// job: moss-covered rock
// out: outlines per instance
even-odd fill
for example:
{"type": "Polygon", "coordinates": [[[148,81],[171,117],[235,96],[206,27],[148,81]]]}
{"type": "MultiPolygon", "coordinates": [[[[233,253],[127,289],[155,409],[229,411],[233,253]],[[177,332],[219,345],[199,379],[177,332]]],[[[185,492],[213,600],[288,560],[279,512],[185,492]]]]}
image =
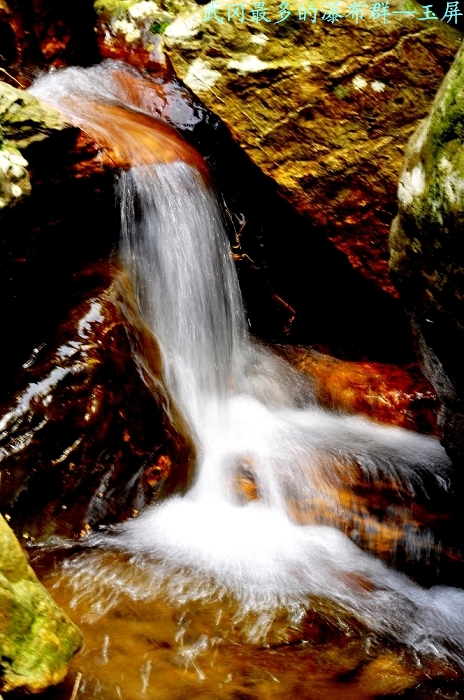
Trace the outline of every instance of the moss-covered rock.
{"type": "Polygon", "coordinates": [[[38,692],[61,681],[65,677],[69,660],[81,644],[81,635],[78,629],[56,604],[38,580],[28,564],[24,553],[14,535],[1,515],[0,517],[0,690],[5,691],[20,689],[30,692],[38,692]]]}
{"type": "Polygon", "coordinates": [[[23,149],[35,142],[44,140],[54,131],[60,131],[70,126],[63,119],[56,110],[41,103],[26,91],[15,88],[5,83],[0,83],[0,122],[3,138],[16,148],[23,149]]]}
{"type": "Polygon", "coordinates": [[[0,210],[13,206],[31,192],[31,184],[27,168],[28,162],[23,156],[20,149],[24,149],[31,144],[45,139],[54,131],[60,131],[69,127],[56,111],[39,103],[37,99],[22,90],[17,89],[5,83],[0,82],[0,210]]]}
{"type": "Polygon", "coordinates": [[[197,4],[192,0],[163,0],[156,2],[152,0],[96,0],[94,7],[98,18],[96,24],[97,36],[100,52],[102,56],[122,59],[140,68],[164,72],[167,67],[164,54],[162,50],[162,35],[166,29],[175,19],[179,13],[193,10],[197,4]]]}
{"type": "Polygon", "coordinates": [[[415,133],[408,146],[398,189],[399,213],[391,229],[391,269],[416,330],[425,370],[444,405],[442,420],[445,445],[454,459],[464,465],[464,374],[462,370],[464,358],[464,53],[461,49],[438,94],[428,117],[415,133]]]}

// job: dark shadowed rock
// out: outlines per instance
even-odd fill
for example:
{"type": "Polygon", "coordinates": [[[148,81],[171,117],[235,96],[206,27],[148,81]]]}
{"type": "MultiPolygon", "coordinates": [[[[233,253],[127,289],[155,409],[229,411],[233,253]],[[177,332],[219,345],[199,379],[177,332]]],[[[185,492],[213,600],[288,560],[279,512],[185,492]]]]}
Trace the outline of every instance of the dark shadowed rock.
{"type": "Polygon", "coordinates": [[[0,385],[8,383],[13,368],[24,362],[34,345],[40,342],[55,322],[65,312],[72,275],[86,263],[106,257],[112,249],[118,236],[118,226],[114,210],[113,177],[114,163],[90,136],[67,123],[56,111],[22,90],[0,82],[0,223],[2,234],[0,240],[0,292],[3,302],[3,334],[7,341],[2,343],[0,353],[0,385]]]}
{"type": "Polygon", "coordinates": [[[67,319],[61,324],[51,340],[33,352],[7,402],[3,405],[0,422],[0,469],[1,475],[0,508],[11,517],[11,523],[17,533],[28,539],[57,533],[68,536],[85,535],[89,529],[103,523],[116,522],[135,515],[146,505],[164,493],[186,489],[193,449],[183,434],[183,426],[163,387],[160,360],[156,342],[138,323],[130,304],[130,288],[125,290],[123,302],[118,286],[128,283],[112,281],[109,271],[94,270],[78,279],[79,294],[67,319]],[[134,353],[141,358],[140,373],[132,356],[128,335],[129,328],[134,353]]]}
{"type": "Polygon", "coordinates": [[[90,65],[99,61],[99,56],[95,34],[93,27],[96,19],[91,0],[85,0],[76,7],[65,0],[1,0],[0,5],[0,66],[18,78],[22,84],[27,84],[39,67],[43,68],[48,66],[59,67],[66,65],[90,65]]]}

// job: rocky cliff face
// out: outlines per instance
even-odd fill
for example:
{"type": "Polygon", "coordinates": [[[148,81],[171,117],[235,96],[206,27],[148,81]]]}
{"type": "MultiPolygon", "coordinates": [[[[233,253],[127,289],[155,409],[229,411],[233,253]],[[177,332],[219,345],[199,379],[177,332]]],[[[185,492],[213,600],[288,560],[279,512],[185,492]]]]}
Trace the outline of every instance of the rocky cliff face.
{"type": "Polygon", "coordinates": [[[54,684],[58,683],[65,677],[69,660],[81,644],[81,634],[77,628],[56,604],[41,584],[28,564],[26,557],[14,535],[0,514],[0,691],[9,691],[17,689],[31,693],[37,693],[54,684]]]}
{"type": "Polygon", "coordinates": [[[457,464],[464,465],[464,281],[464,135],[463,131],[464,111],[464,53],[461,49],[435,100],[429,115],[417,130],[409,143],[400,180],[398,194],[400,211],[392,227],[390,244],[392,253],[391,269],[414,326],[425,372],[433,384],[443,404],[441,420],[445,447],[457,464]]]}
{"type": "Polygon", "coordinates": [[[315,10],[300,18],[301,10],[292,6],[289,17],[270,5],[266,16],[258,20],[252,2],[243,4],[243,15],[228,18],[228,2],[214,2],[215,13],[205,7],[181,15],[164,30],[165,43],[176,73],[226,125],[237,142],[299,213],[307,218],[307,238],[316,230],[324,233],[357,269],[387,292],[396,294],[388,275],[388,231],[396,210],[396,190],[404,149],[418,121],[426,115],[433,98],[459,46],[459,35],[439,21],[421,21],[423,7],[392,0],[387,18],[349,16],[349,3],[339,2],[339,15],[334,22],[324,19],[323,2],[315,4],[315,10]]]}

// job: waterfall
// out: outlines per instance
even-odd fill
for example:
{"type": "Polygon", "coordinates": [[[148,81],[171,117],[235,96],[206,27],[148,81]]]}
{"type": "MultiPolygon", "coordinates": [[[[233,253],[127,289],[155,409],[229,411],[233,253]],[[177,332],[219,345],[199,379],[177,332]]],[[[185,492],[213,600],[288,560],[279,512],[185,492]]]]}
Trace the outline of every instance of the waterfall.
{"type": "MultiPolygon", "coordinates": [[[[283,609],[296,618],[318,598],[330,599],[379,634],[385,634],[427,655],[449,655],[462,664],[464,597],[459,591],[439,587],[426,591],[356,546],[348,537],[318,518],[318,507],[337,515],[342,509],[336,489],[356,471],[367,480],[384,479],[414,495],[423,488],[423,477],[434,478],[438,489],[447,487],[449,462],[437,440],[356,417],[323,410],[316,402],[309,382],[297,374],[288,364],[250,338],[221,213],[204,173],[198,171],[190,147],[178,143],[172,148],[165,128],[140,117],[153,117],[144,103],[130,100],[116,75],[136,71],[110,61],[90,69],[69,68],[38,79],[30,92],[52,103],[118,151],[133,167],[118,174],[116,189],[121,211],[121,259],[130,276],[142,316],[160,344],[166,384],[197,442],[199,456],[195,483],[185,496],[172,498],[109,532],[89,538],[94,547],[115,547],[130,552],[139,568],[150,572],[142,588],[134,578],[129,582],[112,575],[115,598],[119,586],[138,598],[153,594],[161,580],[170,582],[172,593],[196,599],[230,590],[241,605],[243,619],[250,610],[259,611],[261,622],[249,632],[250,639],[264,638],[270,619],[283,609]],[[104,109],[94,109],[95,104],[126,111],[123,125],[104,115],[104,109]],[[245,498],[236,483],[245,477],[252,491],[245,498]],[[133,114],[138,128],[129,127],[133,114]]],[[[87,572],[88,558],[75,561],[76,596],[87,572]]],[[[92,580],[108,575],[94,556],[92,580]]],[[[408,534],[404,544],[412,555],[417,548],[415,533],[408,534]]]]}

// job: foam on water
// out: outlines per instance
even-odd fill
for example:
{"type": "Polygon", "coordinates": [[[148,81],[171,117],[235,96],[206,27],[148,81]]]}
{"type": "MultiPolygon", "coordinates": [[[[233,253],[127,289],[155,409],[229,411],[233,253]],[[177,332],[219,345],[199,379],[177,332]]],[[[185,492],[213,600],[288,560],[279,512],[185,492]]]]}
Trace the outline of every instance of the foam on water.
{"type": "MultiPolygon", "coordinates": [[[[116,547],[134,555],[134,573],[119,577],[99,567],[98,558],[80,558],[68,564],[80,585],[92,585],[100,575],[136,598],[153,594],[154,587],[176,581],[176,595],[199,597],[203,580],[205,595],[220,595],[224,589],[233,592],[244,610],[267,610],[271,616],[282,608],[292,611],[308,607],[315,596],[331,600],[378,633],[388,635],[426,655],[446,655],[464,664],[464,593],[453,589],[437,588],[425,591],[362,550],[334,527],[295,524],[288,503],[295,499],[322,498],[335,513],[340,507],[333,489],[355,464],[367,480],[384,479],[411,494],[424,489],[424,476],[434,480],[437,488],[447,488],[449,461],[437,440],[395,428],[382,427],[365,419],[329,412],[317,406],[309,384],[288,365],[248,337],[236,274],[217,201],[196,171],[183,162],[144,164],[120,173],[116,186],[122,214],[121,257],[131,278],[143,318],[155,334],[161,348],[166,384],[197,441],[199,457],[196,481],[188,494],[149,509],[136,519],[88,540],[95,547],[116,547]],[[252,472],[258,500],[241,503],[233,486],[234,477],[243,468],[252,472]],[[137,577],[142,569],[151,575],[137,577]]],[[[115,76],[114,62],[90,69],[68,69],[40,79],[33,88],[33,93],[67,110],[72,103],[73,121],[79,122],[78,104],[84,97],[110,104],[125,104],[115,76]]],[[[138,164],[137,144],[131,143],[127,158],[138,164]]],[[[143,112],[139,104],[128,106],[143,112]]]]}

